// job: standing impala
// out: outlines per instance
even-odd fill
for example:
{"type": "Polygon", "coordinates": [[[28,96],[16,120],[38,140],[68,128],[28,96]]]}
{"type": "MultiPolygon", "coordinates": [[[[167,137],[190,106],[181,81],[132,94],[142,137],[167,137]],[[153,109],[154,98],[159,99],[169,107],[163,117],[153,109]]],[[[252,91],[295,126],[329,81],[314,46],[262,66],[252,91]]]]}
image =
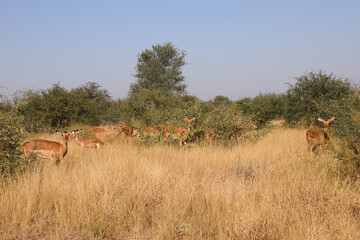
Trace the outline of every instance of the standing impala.
{"type": "Polygon", "coordinates": [[[37,153],[39,157],[47,159],[52,159],[55,166],[56,165],[60,162],[59,161],[63,159],[67,153],[68,149],[68,141],[70,134],[71,133],[57,131],[57,133],[61,135],[63,138],[63,143],[58,143],[60,142],[38,139],[33,139],[28,141],[23,144],[23,149],[24,153],[27,158],[31,156],[32,154],[37,153]]]}
{"type": "Polygon", "coordinates": [[[319,117],[318,120],[319,121],[324,123],[324,129],[322,130],[315,128],[314,128],[307,130],[306,135],[307,142],[308,146],[308,150],[310,153],[311,146],[316,145],[314,146],[318,145],[320,150],[320,154],[324,154],[323,153],[324,144],[330,139],[330,137],[327,131],[329,126],[329,123],[335,119],[335,117],[333,117],[327,120],[323,120],[323,119],[319,117]]]}
{"type": "Polygon", "coordinates": [[[82,132],[82,129],[78,130],[73,130],[70,132],[71,136],[71,137],[75,136],[75,139],[78,144],[79,145],[83,148],[92,148],[101,149],[104,144],[101,140],[95,137],[91,137],[82,139],[79,138],[78,133],[82,132]]]}

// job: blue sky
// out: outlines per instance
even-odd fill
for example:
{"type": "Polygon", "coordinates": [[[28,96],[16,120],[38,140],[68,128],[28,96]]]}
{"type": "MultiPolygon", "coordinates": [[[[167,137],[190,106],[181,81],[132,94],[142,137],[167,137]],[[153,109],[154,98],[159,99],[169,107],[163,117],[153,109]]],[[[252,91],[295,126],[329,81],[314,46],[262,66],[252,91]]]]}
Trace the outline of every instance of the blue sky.
{"type": "Polygon", "coordinates": [[[80,0],[76,1],[2,0],[0,4],[0,87],[0,94],[10,96],[17,90],[46,89],[57,83],[68,89],[80,86],[90,81],[98,83],[110,92],[114,99],[126,97],[131,83],[135,81],[134,77],[138,54],[154,45],[169,42],[187,53],[186,60],[189,64],[185,65],[183,69],[188,93],[204,100],[211,99],[218,95],[226,96],[233,100],[245,97],[253,97],[261,93],[283,93],[288,89],[287,82],[296,83],[295,78],[310,71],[323,71],[359,83],[360,76],[360,1],[169,1],[110,1],[80,0]]]}

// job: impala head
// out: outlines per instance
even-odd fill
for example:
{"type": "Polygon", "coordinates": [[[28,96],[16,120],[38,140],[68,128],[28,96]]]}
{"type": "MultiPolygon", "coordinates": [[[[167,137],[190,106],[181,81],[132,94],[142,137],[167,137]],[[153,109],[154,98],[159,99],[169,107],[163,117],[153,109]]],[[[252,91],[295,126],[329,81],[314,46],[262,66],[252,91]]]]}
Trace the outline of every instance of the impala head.
{"type": "Polygon", "coordinates": [[[79,129],[70,131],[70,135],[68,136],[72,137],[76,137],[78,134],[78,133],[82,132],[82,129],[78,130],[79,129]]]}
{"type": "Polygon", "coordinates": [[[69,138],[72,133],[72,131],[70,132],[65,132],[67,131],[61,132],[57,130],[57,131],[55,132],[63,137],[63,141],[66,143],[67,143],[69,138]]]}
{"type": "Polygon", "coordinates": [[[335,119],[335,117],[333,117],[327,120],[323,120],[323,119],[319,117],[318,120],[319,121],[324,123],[324,130],[327,130],[329,126],[329,123],[335,119]]]}

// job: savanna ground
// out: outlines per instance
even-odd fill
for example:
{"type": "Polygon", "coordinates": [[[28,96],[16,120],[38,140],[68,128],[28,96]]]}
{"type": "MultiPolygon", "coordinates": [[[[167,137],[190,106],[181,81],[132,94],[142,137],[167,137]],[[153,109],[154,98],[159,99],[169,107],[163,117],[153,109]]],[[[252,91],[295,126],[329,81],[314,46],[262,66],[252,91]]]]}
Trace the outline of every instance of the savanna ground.
{"type": "MultiPolygon", "coordinates": [[[[275,130],[257,142],[243,142],[234,147],[210,146],[182,148],[171,146],[142,146],[131,140],[112,140],[113,147],[105,147],[101,150],[81,149],[72,138],[69,144],[69,152],[57,169],[50,164],[44,164],[8,183],[1,183],[0,200],[0,239],[7,239],[360,239],[360,202],[359,183],[338,178],[339,161],[328,151],[321,157],[308,154],[306,148],[305,129],[280,129],[275,130]]],[[[60,141],[59,136],[42,134],[42,138],[60,141]]]]}

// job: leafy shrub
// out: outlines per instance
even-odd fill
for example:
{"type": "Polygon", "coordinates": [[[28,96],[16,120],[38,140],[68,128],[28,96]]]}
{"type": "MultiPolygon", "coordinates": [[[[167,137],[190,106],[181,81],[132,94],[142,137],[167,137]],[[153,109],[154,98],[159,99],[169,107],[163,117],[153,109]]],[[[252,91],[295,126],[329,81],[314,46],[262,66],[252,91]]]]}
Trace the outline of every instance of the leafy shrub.
{"type": "Polygon", "coordinates": [[[54,84],[52,88],[40,91],[31,91],[19,92],[15,102],[24,101],[24,100],[28,103],[19,108],[19,113],[24,116],[24,124],[29,131],[37,132],[41,130],[45,130],[50,131],[57,128],[63,128],[72,124],[78,123],[96,125],[102,122],[102,117],[105,113],[110,105],[109,96],[105,90],[98,90],[98,85],[91,83],[88,85],[69,91],[62,87],[58,84],[54,84]]]}
{"type": "Polygon", "coordinates": [[[346,107],[347,98],[351,95],[352,86],[349,80],[347,79],[338,78],[332,74],[325,74],[321,71],[317,72],[311,72],[296,78],[297,82],[293,85],[289,84],[289,88],[287,92],[287,103],[286,110],[284,117],[287,122],[291,124],[302,121],[307,125],[316,122],[317,117],[328,118],[335,115],[334,108],[339,109],[342,107],[346,107]]]}
{"type": "Polygon", "coordinates": [[[273,93],[265,94],[260,93],[259,95],[252,99],[248,98],[240,99],[234,103],[235,109],[242,112],[245,115],[251,115],[253,119],[257,122],[258,125],[264,125],[268,122],[274,119],[281,118],[283,117],[285,111],[286,101],[286,95],[282,94],[278,95],[273,93]]]}
{"type": "Polygon", "coordinates": [[[16,111],[16,108],[14,108],[9,112],[0,112],[0,175],[7,176],[13,173],[18,169],[20,169],[25,166],[26,161],[23,155],[21,144],[23,140],[23,136],[19,130],[19,127],[21,123],[21,118],[16,111]]]}

